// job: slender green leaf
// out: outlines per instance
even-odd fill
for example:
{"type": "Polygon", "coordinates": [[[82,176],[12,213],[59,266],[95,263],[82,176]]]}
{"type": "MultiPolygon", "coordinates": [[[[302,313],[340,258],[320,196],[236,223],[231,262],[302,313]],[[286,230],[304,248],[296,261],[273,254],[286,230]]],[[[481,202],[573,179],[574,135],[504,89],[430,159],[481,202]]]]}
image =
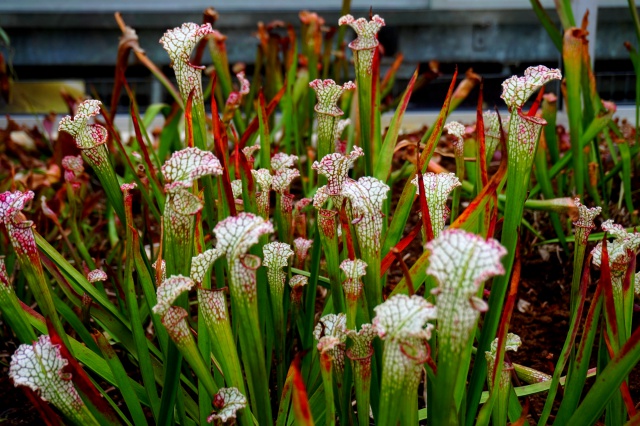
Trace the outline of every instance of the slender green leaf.
{"type": "Polygon", "coordinates": [[[397,137],[401,127],[404,114],[408,106],[418,74],[417,68],[410,80],[390,123],[377,159],[374,176],[382,181],[386,181],[391,169],[393,154],[397,141],[397,137]]]}
{"type": "Polygon", "coordinates": [[[627,342],[613,358],[607,366],[598,376],[595,382],[581,403],[566,424],[592,424],[595,422],[609,400],[616,394],[618,389],[634,367],[640,360],[640,328],[637,328],[633,333],[627,342]]]}
{"type": "Polygon", "coordinates": [[[137,426],[147,425],[147,420],[141,406],[140,401],[137,397],[130,380],[125,370],[113,349],[102,333],[96,331],[93,335],[96,343],[99,347],[113,374],[118,388],[122,394],[125,403],[132,417],[134,424],[137,426]]]}

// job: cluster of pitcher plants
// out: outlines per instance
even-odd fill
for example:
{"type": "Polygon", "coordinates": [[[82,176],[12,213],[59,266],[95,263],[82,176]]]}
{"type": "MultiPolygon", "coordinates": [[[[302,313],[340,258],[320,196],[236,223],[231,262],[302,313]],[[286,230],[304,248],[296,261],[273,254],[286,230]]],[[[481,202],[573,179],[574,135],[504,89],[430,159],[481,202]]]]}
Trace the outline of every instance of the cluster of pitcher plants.
{"type": "Polygon", "coordinates": [[[631,177],[638,164],[637,132],[625,133],[612,118],[616,106],[598,98],[584,29],[576,26],[568,1],[557,2],[563,30],[556,29],[536,0],[532,2],[563,58],[564,70],[536,66],[503,81],[500,109],[484,112],[481,81],[471,72],[458,83],[456,70],[437,120],[413,145],[399,140],[403,117],[414,90],[430,79],[416,71],[398,100],[388,102],[400,59],[381,77],[379,31],[386,23],[379,15],[355,19],[346,7],[338,23],[327,23],[315,13],[301,12],[301,34],[282,22],[259,26],[256,66],[252,76],[228,64],[225,36],[214,29],[216,12],[206,11],[204,24],[186,23],[165,33],[160,42],[170,57],[177,87],[145,56],[132,29],[116,16],[123,32],[111,109],[96,100],[80,100],[59,124],[57,143],[73,143],[78,155],[63,157],[60,187],[37,194],[14,182],[0,197],[1,246],[0,269],[0,309],[4,323],[3,339],[13,335],[21,343],[11,357],[8,374],[49,424],[108,425],[120,424],[365,425],[502,425],[534,421],[541,425],[632,424],[640,419],[626,380],[640,357],[640,332],[632,327],[635,294],[640,288],[634,265],[640,248],[640,234],[610,220],[607,207],[617,202],[635,225],[631,177]],[[566,256],[573,252],[570,329],[552,375],[510,361],[522,340],[508,331],[520,280],[520,240],[527,232],[538,233],[525,211],[544,211],[566,256]],[[125,76],[130,51],[160,79],[174,99],[174,105],[152,105],[142,117],[125,76]],[[556,80],[566,97],[571,149],[563,153],[556,130],[557,96],[544,88],[556,80]],[[113,123],[121,90],[130,95],[133,138],[125,142],[113,123]],[[468,127],[447,117],[471,93],[478,93],[477,122],[468,127]],[[451,141],[456,173],[445,171],[432,157],[443,136],[451,141]],[[162,131],[152,136],[146,128],[157,113],[166,117],[162,131]],[[407,266],[405,252],[416,240],[424,250],[407,266]],[[527,397],[536,393],[547,399],[542,410],[535,410],[527,397]],[[388,127],[381,126],[381,113],[395,107],[388,127]],[[199,65],[208,48],[214,66],[199,65]],[[601,159],[605,152],[613,157],[613,167],[601,159]],[[33,224],[39,210],[44,229],[33,224]]]}

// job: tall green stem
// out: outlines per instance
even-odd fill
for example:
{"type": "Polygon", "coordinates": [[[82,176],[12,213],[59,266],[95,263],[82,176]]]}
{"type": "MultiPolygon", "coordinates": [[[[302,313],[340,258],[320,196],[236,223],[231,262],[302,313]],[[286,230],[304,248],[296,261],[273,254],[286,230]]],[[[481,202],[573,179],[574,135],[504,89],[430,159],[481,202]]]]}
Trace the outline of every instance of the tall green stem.
{"type": "Polygon", "coordinates": [[[126,220],[126,241],[125,246],[126,258],[123,285],[123,289],[125,293],[125,300],[131,323],[132,332],[136,346],[140,363],[141,373],[147,394],[153,410],[154,416],[158,419],[160,400],[156,390],[154,373],[151,365],[148,344],[141,318],[139,310],[138,299],[134,283],[133,274],[135,261],[133,251],[139,248],[133,244],[138,241],[133,234],[138,231],[134,228],[132,208],[132,196],[129,191],[135,187],[135,184],[124,184],[121,189],[124,194],[124,201],[126,220]]]}
{"type": "Polygon", "coordinates": [[[215,383],[212,376],[201,355],[194,338],[190,331],[187,319],[188,314],[183,308],[175,306],[171,306],[162,319],[164,325],[167,329],[169,335],[183,356],[186,362],[190,365],[198,379],[204,386],[210,398],[213,399],[214,395],[218,392],[218,388],[215,383]]]}
{"type": "MultiPolygon", "coordinates": [[[[523,114],[521,110],[523,105],[536,90],[551,80],[562,78],[559,70],[549,69],[543,66],[527,68],[523,77],[512,76],[503,83],[503,98],[511,110],[507,147],[508,153],[507,187],[501,243],[508,252],[502,260],[505,274],[494,279],[489,300],[489,309],[485,318],[478,347],[478,353],[487,351],[496,334],[512,269],[519,237],[519,229],[530,180],[530,175],[535,152],[542,128],[546,123],[543,119],[523,114]]],[[[468,394],[466,424],[471,425],[475,417],[486,372],[486,363],[476,362],[473,367],[468,394]]]]}
{"type": "Polygon", "coordinates": [[[324,392],[326,409],[325,414],[325,422],[327,426],[332,426],[336,424],[336,420],[335,403],[333,389],[333,376],[332,359],[329,353],[322,351],[320,354],[320,367],[324,392]]]}
{"type": "Polygon", "coordinates": [[[256,413],[259,424],[269,424],[273,421],[271,408],[268,378],[260,317],[256,272],[261,262],[259,257],[247,253],[249,249],[260,241],[262,236],[273,232],[272,224],[259,217],[249,213],[241,213],[236,216],[226,218],[215,226],[214,232],[218,241],[217,249],[224,253],[227,259],[229,281],[232,309],[238,328],[238,334],[242,362],[245,370],[252,412],[256,413]]]}
{"type": "MultiPolygon", "coordinates": [[[[211,341],[211,350],[214,358],[220,364],[227,386],[236,388],[244,395],[246,395],[245,385],[243,375],[234,337],[232,331],[227,308],[227,301],[225,295],[225,289],[207,290],[209,289],[198,288],[198,299],[199,305],[203,307],[202,312],[204,319],[211,341]]],[[[240,423],[244,426],[252,426],[250,416],[244,414],[240,416],[240,423]]]]}
{"type": "Polygon", "coordinates": [[[267,268],[267,277],[269,285],[269,294],[271,302],[271,310],[273,317],[275,340],[275,357],[274,361],[278,372],[277,378],[278,384],[278,388],[282,388],[285,378],[285,355],[286,323],[284,305],[284,292],[285,288],[286,274],[283,268],[288,266],[288,260],[294,253],[289,244],[280,242],[273,242],[263,246],[264,258],[264,264],[267,268]]]}
{"type": "Polygon", "coordinates": [[[245,255],[243,259],[228,260],[232,306],[239,319],[239,330],[238,334],[243,363],[246,371],[252,409],[258,415],[259,424],[268,424],[272,421],[268,385],[268,377],[266,369],[262,335],[258,312],[257,293],[255,289],[255,272],[260,263],[260,259],[250,255],[245,255]],[[254,289],[247,294],[245,290],[250,288],[254,289]]]}
{"type": "MultiPolygon", "coordinates": [[[[370,176],[374,175],[374,161],[378,146],[379,136],[371,133],[376,130],[378,117],[372,117],[373,107],[378,95],[373,93],[373,79],[376,74],[373,69],[375,63],[374,59],[379,43],[377,39],[377,34],[381,27],[385,25],[384,20],[377,15],[372,16],[370,22],[363,18],[355,19],[350,15],[344,15],[339,20],[339,25],[350,25],[355,31],[358,37],[349,44],[353,52],[356,74],[356,79],[358,98],[359,123],[360,131],[360,145],[363,149],[365,154],[365,174],[370,176]]],[[[378,86],[377,80],[374,85],[378,86]]]]}
{"type": "Polygon", "coordinates": [[[375,148],[372,136],[372,126],[371,115],[373,98],[372,95],[372,74],[371,69],[362,71],[363,67],[362,63],[367,61],[366,57],[372,54],[372,50],[361,53],[357,51],[353,53],[356,66],[356,80],[358,100],[359,127],[360,131],[359,138],[359,144],[363,149],[365,153],[365,175],[373,175],[375,148]]]}
{"type": "Polygon", "coordinates": [[[337,212],[332,210],[320,209],[318,212],[318,228],[320,240],[325,257],[327,266],[327,270],[330,281],[332,298],[335,313],[344,312],[345,301],[340,286],[341,279],[340,275],[340,263],[337,231],[338,225],[336,218],[337,212]]]}
{"type": "Polygon", "coordinates": [[[353,376],[358,417],[358,422],[359,426],[366,426],[370,424],[369,418],[371,381],[372,377],[372,359],[374,352],[371,343],[376,335],[376,329],[369,324],[364,324],[360,331],[356,332],[355,329],[349,328],[348,335],[353,343],[346,353],[351,361],[354,376],[353,376]]]}

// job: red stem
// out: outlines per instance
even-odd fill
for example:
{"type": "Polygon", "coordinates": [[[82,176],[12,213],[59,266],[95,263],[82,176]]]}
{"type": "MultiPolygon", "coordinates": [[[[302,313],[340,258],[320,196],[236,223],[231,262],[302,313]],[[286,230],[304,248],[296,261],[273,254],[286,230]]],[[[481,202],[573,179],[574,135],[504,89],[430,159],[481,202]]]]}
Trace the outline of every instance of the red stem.
{"type": "MultiPolygon", "coordinates": [[[[242,136],[238,145],[237,150],[240,150],[245,147],[252,134],[258,130],[259,126],[259,119],[256,115],[247,128],[242,136]]],[[[284,94],[286,89],[286,85],[283,86],[276,94],[271,100],[267,106],[266,111],[267,118],[271,115],[275,110],[277,105],[281,99],[284,94]]]]}
{"type": "Polygon", "coordinates": [[[408,292],[409,296],[413,296],[415,294],[415,290],[413,284],[410,272],[407,266],[402,257],[402,253],[394,247],[390,252],[395,255],[396,259],[399,264],[408,287],[408,292]]]}
{"type": "MultiPolygon", "coordinates": [[[[214,147],[216,155],[221,163],[223,169],[222,178],[222,185],[231,216],[236,216],[237,214],[235,203],[231,186],[227,155],[228,138],[219,115],[218,107],[214,96],[211,96],[211,105],[213,129],[214,147]]],[[[215,89],[217,82],[217,74],[212,74],[212,93],[215,89]]]]}
{"type": "Polygon", "coordinates": [[[190,91],[185,108],[185,118],[187,141],[187,147],[194,147],[193,123],[192,120],[192,109],[193,99],[195,92],[195,87],[190,91]]]}
{"type": "Polygon", "coordinates": [[[383,259],[381,263],[381,277],[385,274],[393,263],[396,257],[393,251],[395,249],[401,252],[405,250],[407,246],[411,243],[420,232],[421,228],[421,223],[416,223],[408,235],[402,238],[398,244],[391,249],[383,259]]]}
{"type": "Polygon", "coordinates": [[[432,226],[424,185],[422,170],[422,155],[420,151],[420,143],[418,142],[416,153],[418,156],[417,161],[418,169],[417,167],[418,175],[417,173],[418,189],[419,199],[420,205],[420,209],[422,213],[422,221],[423,227],[425,231],[426,237],[427,242],[433,240],[434,236],[432,226]]]}
{"type": "Polygon", "coordinates": [[[346,212],[346,198],[345,198],[341,207],[339,211],[339,215],[343,231],[343,240],[346,241],[349,259],[355,260],[355,254],[352,236],[350,231],[349,222],[346,212]]]}
{"type": "Polygon", "coordinates": [[[542,86],[534,102],[526,115],[530,117],[535,116],[543,98],[545,88],[546,87],[542,86]]]}

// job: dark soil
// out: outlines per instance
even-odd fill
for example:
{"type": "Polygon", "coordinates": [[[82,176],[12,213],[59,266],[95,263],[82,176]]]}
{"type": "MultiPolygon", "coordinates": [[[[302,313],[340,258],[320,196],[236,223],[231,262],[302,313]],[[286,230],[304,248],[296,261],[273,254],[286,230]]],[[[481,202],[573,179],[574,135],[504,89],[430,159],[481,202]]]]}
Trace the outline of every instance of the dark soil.
{"type": "MultiPolygon", "coordinates": [[[[517,353],[510,355],[513,361],[552,375],[569,330],[569,310],[572,263],[553,254],[546,261],[532,253],[523,263],[518,299],[530,304],[514,311],[510,330],[522,337],[522,345],[517,353]]],[[[636,366],[632,371],[629,378],[630,393],[634,401],[640,400],[640,366],[636,366]]],[[[539,413],[542,409],[546,398],[546,393],[531,398],[532,410],[539,413]]],[[[594,277],[588,292],[583,315],[583,319],[591,303],[598,277],[594,277]]],[[[591,357],[590,367],[595,367],[598,361],[595,347],[591,357]]],[[[585,393],[594,382],[593,377],[587,380],[585,393]]],[[[639,317],[637,313],[634,317],[634,330],[637,325],[639,317]]],[[[581,329],[577,338],[576,344],[581,336],[581,329]]],[[[560,393],[556,400],[562,399],[560,393]]]]}

